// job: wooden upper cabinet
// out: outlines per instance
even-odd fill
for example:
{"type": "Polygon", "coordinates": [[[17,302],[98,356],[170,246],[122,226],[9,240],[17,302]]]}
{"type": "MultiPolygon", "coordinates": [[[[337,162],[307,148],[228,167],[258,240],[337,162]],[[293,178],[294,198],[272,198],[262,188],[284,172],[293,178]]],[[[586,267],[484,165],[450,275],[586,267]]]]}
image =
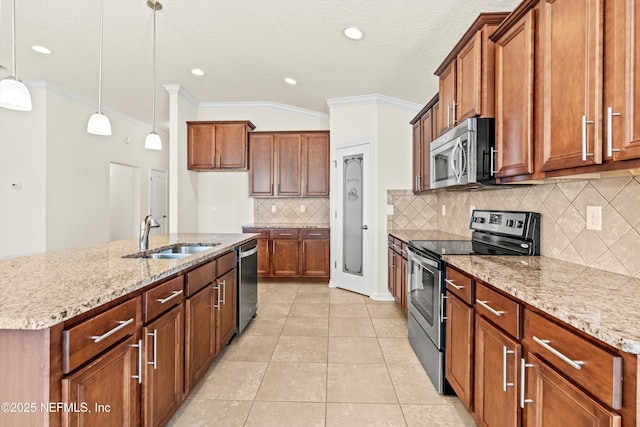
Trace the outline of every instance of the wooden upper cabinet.
{"type": "Polygon", "coordinates": [[[640,8],[636,1],[619,1],[613,0],[605,2],[604,91],[604,124],[605,136],[604,157],[614,161],[640,158],[640,42],[640,8]]]}
{"type": "Polygon", "coordinates": [[[250,121],[230,121],[226,122],[187,122],[188,136],[187,140],[188,150],[188,170],[222,170],[229,169],[233,170],[242,169],[247,169],[247,149],[248,133],[256,127],[250,121]]]}
{"type": "Polygon", "coordinates": [[[414,192],[420,192],[421,190],[422,157],[422,125],[421,120],[417,120],[413,125],[413,179],[413,184],[412,182],[414,192]]]}
{"type": "Polygon", "coordinates": [[[501,178],[534,174],[533,154],[534,132],[534,76],[535,54],[535,10],[529,9],[524,15],[495,31],[492,38],[495,42],[495,84],[496,146],[495,168],[497,177],[501,178]]]}
{"type": "Polygon", "coordinates": [[[284,134],[280,135],[276,135],[274,142],[276,152],[275,157],[276,186],[277,186],[276,194],[282,196],[301,196],[302,189],[301,180],[301,170],[302,140],[301,135],[297,134],[284,134]]]}
{"type": "Polygon", "coordinates": [[[545,0],[540,3],[540,45],[542,62],[541,101],[542,114],[540,139],[541,145],[541,171],[548,171],[601,163],[602,157],[601,121],[602,117],[602,89],[603,0],[557,0],[553,1],[545,0]]]}
{"type": "Polygon", "coordinates": [[[274,158],[274,134],[252,133],[249,137],[249,174],[250,196],[272,196],[274,193],[274,176],[273,172],[274,158]]]}
{"type": "Polygon", "coordinates": [[[413,178],[412,185],[414,193],[426,191],[430,189],[430,144],[436,135],[435,129],[437,128],[438,94],[425,105],[425,107],[409,122],[413,127],[413,178]]]}
{"type": "Polygon", "coordinates": [[[497,27],[509,14],[505,13],[482,13],[471,26],[434,74],[440,78],[439,92],[440,102],[440,115],[437,136],[455,126],[460,122],[471,117],[494,117],[494,46],[489,37],[497,27]]]}
{"type": "Polygon", "coordinates": [[[312,196],[325,197],[329,197],[329,169],[330,151],[329,134],[325,132],[320,133],[303,134],[302,138],[303,146],[303,171],[304,185],[303,192],[304,196],[308,197],[312,196]]]}

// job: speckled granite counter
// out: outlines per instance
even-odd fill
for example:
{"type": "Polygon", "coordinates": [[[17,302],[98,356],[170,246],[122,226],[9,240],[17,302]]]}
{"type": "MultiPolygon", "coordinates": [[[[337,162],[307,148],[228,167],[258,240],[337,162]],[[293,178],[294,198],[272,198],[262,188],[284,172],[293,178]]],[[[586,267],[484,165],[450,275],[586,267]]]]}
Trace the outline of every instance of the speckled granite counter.
{"type": "Polygon", "coordinates": [[[464,256],[447,255],[443,258],[450,264],[521,300],[594,337],[627,353],[640,354],[640,279],[633,278],[546,257],[464,256]]]}
{"type": "Polygon", "coordinates": [[[263,228],[267,229],[290,228],[301,228],[299,229],[308,228],[330,228],[330,224],[305,224],[283,223],[254,223],[256,224],[243,225],[243,228],[263,228]]]}
{"type": "Polygon", "coordinates": [[[118,241],[97,245],[8,259],[0,261],[0,292],[3,296],[0,302],[0,329],[43,329],[54,325],[148,285],[156,281],[214,257],[252,239],[256,234],[240,233],[226,234],[175,234],[150,237],[150,249],[180,243],[221,243],[205,251],[180,259],[146,259],[121,257],[139,251],[137,239],[118,241]]]}
{"type": "Polygon", "coordinates": [[[401,240],[407,242],[410,240],[469,240],[471,238],[437,230],[391,230],[387,232],[401,240]]]}

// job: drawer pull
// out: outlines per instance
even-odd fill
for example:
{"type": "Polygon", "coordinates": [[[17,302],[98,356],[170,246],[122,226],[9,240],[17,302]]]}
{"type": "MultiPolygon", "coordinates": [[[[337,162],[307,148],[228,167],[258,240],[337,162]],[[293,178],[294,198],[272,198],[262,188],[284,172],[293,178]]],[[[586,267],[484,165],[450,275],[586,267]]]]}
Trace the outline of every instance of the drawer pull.
{"type": "Polygon", "coordinates": [[[155,300],[162,304],[163,304],[174,298],[179,295],[184,291],[182,290],[176,290],[178,291],[173,291],[173,293],[169,296],[163,299],[157,299],[155,300]]]}
{"type": "Polygon", "coordinates": [[[157,329],[154,329],[153,333],[148,333],[148,336],[152,336],[153,338],[153,361],[151,362],[147,362],[148,365],[153,365],[153,369],[156,370],[157,368],[157,329]]]}
{"type": "Polygon", "coordinates": [[[292,236],[292,234],[290,233],[280,233],[277,235],[282,236],[292,236]]]}
{"type": "Polygon", "coordinates": [[[137,344],[132,344],[131,347],[139,348],[138,349],[138,374],[136,375],[132,375],[131,378],[138,379],[138,383],[141,384],[142,382],[142,339],[140,339],[137,344]]]}
{"type": "Polygon", "coordinates": [[[130,318],[129,320],[125,321],[118,321],[119,325],[104,334],[100,336],[91,336],[92,340],[93,338],[94,343],[98,343],[102,341],[108,337],[124,328],[134,322],[134,318],[130,318]]]}
{"type": "Polygon", "coordinates": [[[309,236],[322,236],[322,233],[309,233],[309,236]]]}
{"type": "Polygon", "coordinates": [[[505,392],[507,391],[507,387],[512,387],[516,384],[512,383],[508,383],[507,380],[507,355],[510,354],[515,354],[515,351],[511,350],[508,350],[506,346],[503,346],[503,391],[505,392]]]}
{"type": "Polygon", "coordinates": [[[503,315],[506,312],[496,310],[488,305],[488,301],[484,301],[478,300],[476,302],[489,311],[493,314],[499,317],[503,315]]]}
{"type": "Polygon", "coordinates": [[[582,365],[584,365],[584,361],[573,360],[551,346],[549,344],[551,340],[544,340],[540,339],[533,335],[533,340],[544,348],[549,351],[574,368],[580,370],[582,365]]]}
{"type": "Polygon", "coordinates": [[[450,285],[454,287],[455,289],[460,290],[464,289],[464,286],[460,286],[455,284],[453,281],[449,279],[445,279],[445,282],[450,285]]]}
{"type": "Polygon", "coordinates": [[[226,280],[222,280],[221,284],[223,291],[223,293],[222,304],[226,304],[226,280]]]}
{"type": "Polygon", "coordinates": [[[533,367],[533,364],[527,364],[524,358],[521,358],[521,367],[520,390],[520,406],[523,410],[526,403],[532,403],[534,399],[525,399],[525,369],[528,368],[533,367]]]}

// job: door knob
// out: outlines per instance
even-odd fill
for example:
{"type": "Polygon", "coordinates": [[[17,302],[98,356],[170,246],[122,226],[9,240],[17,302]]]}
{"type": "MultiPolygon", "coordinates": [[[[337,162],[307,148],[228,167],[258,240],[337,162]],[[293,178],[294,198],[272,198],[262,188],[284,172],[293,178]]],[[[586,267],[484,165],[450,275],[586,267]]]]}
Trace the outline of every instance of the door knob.
{"type": "Polygon", "coordinates": [[[362,228],[364,230],[368,230],[368,226],[367,225],[363,225],[362,228]]]}

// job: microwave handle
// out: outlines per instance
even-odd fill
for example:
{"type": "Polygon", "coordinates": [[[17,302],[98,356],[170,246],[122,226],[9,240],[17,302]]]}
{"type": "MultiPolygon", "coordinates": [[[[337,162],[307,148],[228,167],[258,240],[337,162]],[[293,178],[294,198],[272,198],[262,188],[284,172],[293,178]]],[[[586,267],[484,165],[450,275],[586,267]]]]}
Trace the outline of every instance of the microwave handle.
{"type": "Polygon", "coordinates": [[[468,169],[468,155],[462,146],[462,144],[460,141],[458,142],[460,149],[461,167],[459,180],[467,173],[468,169]]]}
{"type": "Polygon", "coordinates": [[[454,175],[459,182],[460,178],[460,177],[456,168],[456,163],[458,159],[456,155],[456,151],[458,148],[459,141],[456,141],[452,150],[451,161],[451,165],[454,175]]]}

